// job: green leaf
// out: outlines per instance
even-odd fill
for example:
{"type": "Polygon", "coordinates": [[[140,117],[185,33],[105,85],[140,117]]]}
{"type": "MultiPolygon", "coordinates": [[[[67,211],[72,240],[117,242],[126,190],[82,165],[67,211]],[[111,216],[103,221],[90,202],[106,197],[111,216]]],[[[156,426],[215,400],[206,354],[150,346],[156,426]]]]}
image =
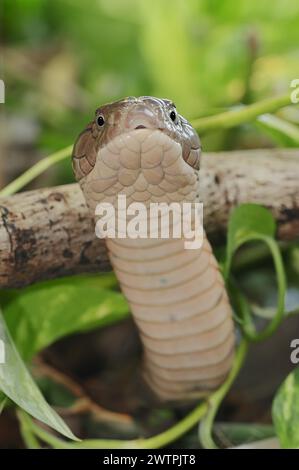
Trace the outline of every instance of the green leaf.
{"type": "Polygon", "coordinates": [[[224,267],[224,276],[231,292],[233,305],[237,306],[239,312],[242,320],[242,329],[245,336],[252,341],[260,341],[272,335],[282,321],[284,313],[286,288],[286,282],[284,269],[282,259],[278,245],[274,238],[276,226],[273,216],[267,209],[255,204],[245,204],[236,208],[232,213],[229,221],[226,259],[224,267]],[[242,245],[252,241],[260,241],[266,244],[271,253],[276,273],[278,287],[277,304],[275,314],[271,320],[261,332],[257,332],[253,321],[250,314],[249,306],[246,299],[241,292],[239,292],[234,283],[229,277],[233,256],[236,250],[242,245]]]}
{"type": "Polygon", "coordinates": [[[256,234],[273,238],[275,234],[276,225],[272,214],[265,208],[256,204],[243,204],[232,211],[228,224],[227,243],[226,260],[224,270],[225,277],[227,278],[231,265],[233,254],[242,244],[256,238],[256,234]]]}
{"type": "Polygon", "coordinates": [[[0,337],[4,343],[5,347],[5,360],[3,364],[0,364],[0,388],[5,394],[9,398],[33,417],[41,421],[65,436],[73,440],[78,440],[64,422],[45,400],[31,376],[21,358],[10,336],[1,312],[0,313],[0,337]]]}
{"type": "Polygon", "coordinates": [[[234,252],[244,243],[250,238],[252,238],[257,234],[272,237],[274,237],[276,227],[274,219],[271,213],[265,208],[256,204],[244,204],[234,209],[230,216],[228,227],[227,254],[227,258],[231,258],[234,252]]]}
{"type": "Polygon", "coordinates": [[[102,327],[125,318],[129,314],[128,305],[122,294],[111,289],[116,284],[115,277],[109,274],[104,276],[78,276],[43,282],[12,293],[3,293],[3,310],[8,327],[21,355],[25,360],[29,360],[34,354],[51,344],[58,339],[70,334],[87,331],[98,327],[102,327]]]}
{"type": "Polygon", "coordinates": [[[277,435],[283,448],[299,448],[299,366],[289,374],[278,390],[273,402],[272,409],[272,416],[277,435]]]}

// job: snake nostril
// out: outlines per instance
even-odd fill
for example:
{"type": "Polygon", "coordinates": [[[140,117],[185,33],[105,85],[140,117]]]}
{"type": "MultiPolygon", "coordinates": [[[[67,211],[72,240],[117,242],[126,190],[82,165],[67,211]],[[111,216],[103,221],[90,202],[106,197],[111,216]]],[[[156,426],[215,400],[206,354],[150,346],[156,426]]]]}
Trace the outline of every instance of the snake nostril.
{"type": "Polygon", "coordinates": [[[142,125],[139,125],[134,128],[136,129],[146,129],[146,126],[142,125]]]}

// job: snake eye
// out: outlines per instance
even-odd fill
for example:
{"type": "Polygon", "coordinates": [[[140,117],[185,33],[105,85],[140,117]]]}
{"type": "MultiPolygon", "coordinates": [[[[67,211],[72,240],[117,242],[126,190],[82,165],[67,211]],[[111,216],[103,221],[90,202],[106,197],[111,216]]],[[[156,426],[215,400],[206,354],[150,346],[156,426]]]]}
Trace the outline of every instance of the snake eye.
{"type": "Polygon", "coordinates": [[[104,117],[101,115],[98,116],[96,121],[97,121],[98,126],[102,127],[105,123],[104,117]]]}
{"type": "Polygon", "coordinates": [[[172,110],[169,115],[172,121],[175,122],[177,117],[176,111],[174,110],[172,110]]]}

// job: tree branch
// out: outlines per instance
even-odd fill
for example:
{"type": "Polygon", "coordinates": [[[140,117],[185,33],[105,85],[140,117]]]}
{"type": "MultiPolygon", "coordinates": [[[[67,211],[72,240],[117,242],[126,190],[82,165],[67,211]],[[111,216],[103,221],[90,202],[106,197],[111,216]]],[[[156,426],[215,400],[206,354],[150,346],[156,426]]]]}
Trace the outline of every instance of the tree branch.
{"type": "MultiPolygon", "coordinates": [[[[106,271],[111,269],[108,259],[104,241],[95,238],[93,220],[87,209],[81,190],[77,184],[62,186],[31,191],[0,199],[0,288],[23,286],[38,281],[73,274],[88,272],[106,271]]],[[[251,202],[262,204],[271,210],[278,223],[278,238],[291,241],[299,236],[299,187],[298,183],[299,165],[299,150],[264,149],[266,150],[254,150],[203,154],[199,192],[204,204],[204,222],[208,235],[214,237],[225,234],[228,217],[231,209],[242,203],[251,202]]]]}

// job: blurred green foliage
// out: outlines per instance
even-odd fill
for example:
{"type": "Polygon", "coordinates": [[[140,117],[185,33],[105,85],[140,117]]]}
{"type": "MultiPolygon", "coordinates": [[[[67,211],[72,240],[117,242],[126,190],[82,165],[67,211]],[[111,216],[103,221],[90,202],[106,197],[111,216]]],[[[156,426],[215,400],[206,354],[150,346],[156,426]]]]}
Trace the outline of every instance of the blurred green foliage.
{"type": "MultiPolygon", "coordinates": [[[[80,0],[4,0],[4,31],[5,71],[9,97],[6,108],[9,113],[17,113],[35,119],[40,127],[39,146],[46,153],[56,150],[74,141],[77,134],[90,119],[96,107],[105,102],[129,95],[153,95],[169,97],[175,101],[180,111],[189,118],[215,113],[227,107],[249,102],[287,90],[292,79],[299,77],[298,44],[299,3],[295,0],[269,2],[265,0],[246,1],[220,0],[102,0],[87,2],[80,0]]],[[[276,140],[269,135],[269,141],[265,140],[262,130],[255,128],[253,133],[245,126],[241,139],[238,131],[215,133],[205,139],[204,146],[206,150],[270,144],[276,140]]],[[[65,161],[58,183],[72,179],[70,165],[65,161]]],[[[299,112],[294,112],[290,119],[299,122],[299,112]]]]}

